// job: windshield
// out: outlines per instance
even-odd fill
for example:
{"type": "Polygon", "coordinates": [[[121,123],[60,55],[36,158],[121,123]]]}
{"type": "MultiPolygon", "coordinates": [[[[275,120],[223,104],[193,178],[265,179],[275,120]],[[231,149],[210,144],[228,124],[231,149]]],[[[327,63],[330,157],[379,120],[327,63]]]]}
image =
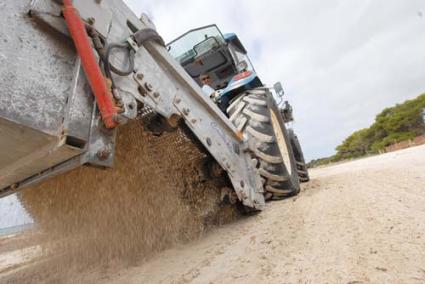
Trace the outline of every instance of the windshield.
{"type": "Polygon", "coordinates": [[[244,67],[244,70],[251,71],[255,71],[251,62],[248,56],[240,51],[230,44],[229,47],[229,48],[231,51],[237,66],[241,65],[239,64],[244,64],[240,66],[242,66],[246,64],[246,67],[244,67]]]}
{"type": "Polygon", "coordinates": [[[197,56],[205,53],[212,49],[214,46],[218,46],[225,43],[225,41],[219,29],[214,25],[212,26],[208,26],[203,28],[188,32],[188,33],[173,41],[167,46],[170,53],[176,60],[182,63],[197,56]]]}

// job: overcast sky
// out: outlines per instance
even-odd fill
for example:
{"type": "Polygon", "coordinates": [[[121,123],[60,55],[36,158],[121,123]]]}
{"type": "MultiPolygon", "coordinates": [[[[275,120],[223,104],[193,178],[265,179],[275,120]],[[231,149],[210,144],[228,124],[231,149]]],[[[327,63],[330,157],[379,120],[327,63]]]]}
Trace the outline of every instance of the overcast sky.
{"type": "Polygon", "coordinates": [[[217,24],[223,32],[236,32],[248,51],[257,71],[264,82],[269,85],[282,80],[289,101],[293,104],[296,121],[294,127],[301,141],[307,160],[333,154],[335,148],[341,141],[355,130],[369,126],[373,121],[376,114],[386,107],[413,97],[425,92],[425,0],[318,0],[269,0],[265,1],[251,0],[238,0],[195,1],[189,0],[170,1],[162,0],[125,0],[138,16],[142,11],[151,16],[158,30],[167,42],[190,29],[213,23],[217,24]]]}
{"type": "MultiPolygon", "coordinates": [[[[377,113],[386,107],[416,96],[425,91],[425,0],[295,0],[288,1],[278,0],[226,0],[204,1],[181,0],[177,1],[161,0],[125,0],[138,16],[142,11],[150,15],[164,39],[169,41],[190,29],[214,23],[224,32],[236,32],[248,51],[259,75],[266,84],[271,85],[277,81],[282,81],[288,99],[294,107],[296,121],[294,127],[301,141],[307,160],[333,154],[335,146],[355,130],[369,126],[377,113]]],[[[0,228],[30,221],[16,204],[15,196],[0,200],[0,228]]]]}

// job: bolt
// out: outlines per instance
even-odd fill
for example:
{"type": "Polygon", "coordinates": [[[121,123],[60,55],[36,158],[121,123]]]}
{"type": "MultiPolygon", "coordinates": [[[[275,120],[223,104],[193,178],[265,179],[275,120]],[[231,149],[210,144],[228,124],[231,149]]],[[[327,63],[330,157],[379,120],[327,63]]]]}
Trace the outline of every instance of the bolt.
{"type": "Polygon", "coordinates": [[[91,17],[87,19],[87,21],[89,25],[94,25],[95,23],[95,18],[91,17]]]}
{"type": "Polygon", "coordinates": [[[153,86],[149,83],[146,82],[144,85],[146,89],[146,90],[151,91],[153,90],[153,86]]]}
{"type": "Polygon", "coordinates": [[[154,92],[153,96],[156,98],[160,97],[160,94],[158,92],[154,92]]]}
{"type": "Polygon", "coordinates": [[[13,184],[9,187],[13,190],[14,190],[18,188],[18,184],[16,182],[15,184],[13,184]]]}
{"type": "Polygon", "coordinates": [[[212,145],[212,141],[211,138],[207,137],[206,141],[208,146],[211,146],[212,145]]]}
{"type": "Polygon", "coordinates": [[[142,73],[140,73],[136,75],[136,78],[139,80],[143,80],[144,76],[142,73]]]}
{"type": "Polygon", "coordinates": [[[176,104],[178,104],[182,101],[181,100],[180,98],[176,98],[176,104]]]}
{"type": "Polygon", "coordinates": [[[245,185],[244,181],[241,181],[240,184],[243,189],[245,185]]]}
{"type": "Polygon", "coordinates": [[[144,97],[146,96],[146,92],[140,85],[138,88],[138,92],[144,97]]]}
{"type": "Polygon", "coordinates": [[[196,119],[192,119],[191,122],[193,124],[194,124],[198,121],[196,119]]]}
{"type": "Polygon", "coordinates": [[[183,110],[183,114],[187,116],[188,114],[189,116],[190,110],[189,108],[188,108],[184,108],[183,110]]]}
{"type": "Polygon", "coordinates": [[[109,149],[105,148],[100,150],[97,153],[97,157],[102,161],[104,161],[108,159],[111,153],[111,151],[109,149]]]}

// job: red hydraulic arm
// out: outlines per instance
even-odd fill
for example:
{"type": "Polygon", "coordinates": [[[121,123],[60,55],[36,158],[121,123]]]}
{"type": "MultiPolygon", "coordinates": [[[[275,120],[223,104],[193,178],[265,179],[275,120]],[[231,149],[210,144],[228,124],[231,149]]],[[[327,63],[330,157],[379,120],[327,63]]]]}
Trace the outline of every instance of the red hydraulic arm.
{"type": "Polygon", "coordinates": [[[74,6],[71,0],[63,0],[62,10],[68,28],[82,63],[83,68],[95,97],[104,123],[107,128],[114,128],[119,124],[113,119],[118,114],[118,110],[114,102],[111,90],[108,86],[95,57],[84,23],[79,15],[78,11],[74,6]]]}

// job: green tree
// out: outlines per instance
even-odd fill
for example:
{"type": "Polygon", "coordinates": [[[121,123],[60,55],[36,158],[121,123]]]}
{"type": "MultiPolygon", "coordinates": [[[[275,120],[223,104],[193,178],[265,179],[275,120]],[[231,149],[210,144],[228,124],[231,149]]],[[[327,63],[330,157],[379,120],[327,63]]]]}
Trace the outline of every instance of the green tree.
{"type": "Polygon", "coordinates": [[[393,107],[387,108],[377,115],[373,124],[369,127],[355,132],[345,139],[342,144],[336,147],[337,153],[330,159],[334,161],[359,157],[369,154],[377,153],[393,143],[409,140],[417,136],[425,134],[425,127],[422,115],[425,105],[425,93],[412,100],[408,100],[401,104],[398,104],[393,107]]]}

